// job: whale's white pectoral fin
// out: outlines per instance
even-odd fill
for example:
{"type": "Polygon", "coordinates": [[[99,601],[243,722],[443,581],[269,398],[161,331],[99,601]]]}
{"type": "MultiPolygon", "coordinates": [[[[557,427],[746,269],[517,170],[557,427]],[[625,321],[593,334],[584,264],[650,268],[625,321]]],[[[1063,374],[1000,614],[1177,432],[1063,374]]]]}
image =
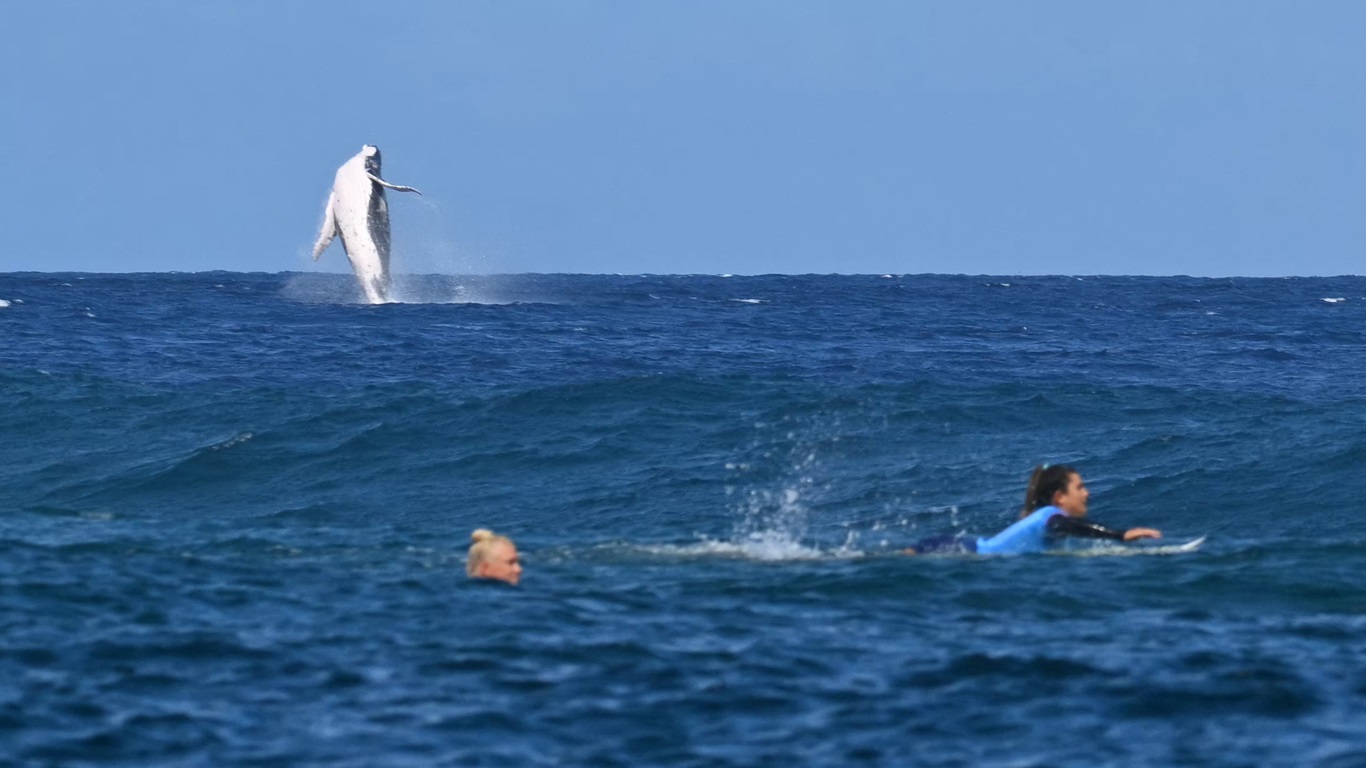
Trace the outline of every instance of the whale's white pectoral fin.
{"type": "Polygon", "coordinates": [[[337,227],[334,209],[336,196],[334,192],[329,194],[325,209],[324,220],[317,240],[313,249],[313,257],[316,262],[335,236],[337,232],[337,227]]]}
{"type": "Polygon", "coordinates": [[[421,195],[422,193],[415,188],[411,187],[392,184],[371,173],[367,173],[368,177],[374,182],[382,186],[396,191],[407,192],[413,192],[421,195]]]}

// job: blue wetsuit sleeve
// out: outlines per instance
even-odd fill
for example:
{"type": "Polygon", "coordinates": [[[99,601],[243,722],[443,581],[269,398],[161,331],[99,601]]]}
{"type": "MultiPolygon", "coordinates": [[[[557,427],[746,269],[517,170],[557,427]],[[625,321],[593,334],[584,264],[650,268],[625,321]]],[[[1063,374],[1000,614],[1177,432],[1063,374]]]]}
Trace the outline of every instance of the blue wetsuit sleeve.
{"type": "Polygon", "coordinates": [[[1113,529],[1077,518],[1062,514],[1056,514],[1047,521],[1047,534],[1049,538],[1068,537],[1118,540],[1123,541],[1124,531],[1113,529]]]}

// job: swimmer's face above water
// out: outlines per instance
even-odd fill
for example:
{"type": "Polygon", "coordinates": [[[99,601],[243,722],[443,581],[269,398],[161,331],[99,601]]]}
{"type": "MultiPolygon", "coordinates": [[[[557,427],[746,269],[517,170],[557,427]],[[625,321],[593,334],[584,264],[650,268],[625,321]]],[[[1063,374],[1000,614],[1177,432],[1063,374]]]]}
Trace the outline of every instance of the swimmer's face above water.
{"type": "Polygon", "coordinates": [[[1089,492],[1079,474],[1073,472],[1069,477],[1066,487],[1062,490],[1055,492],[1052,501],[1052,505],[1073,517],[1081,517],[1086,515],[1089,492]]]}
{"type": "Polygon", "coordinates": [[[491,543],[484,559],[478,564],[474,575],[478,578],[495,579],[515,585],[519,582],[522,566],[515,546],[509,542],[504,540],[491,543]]]}

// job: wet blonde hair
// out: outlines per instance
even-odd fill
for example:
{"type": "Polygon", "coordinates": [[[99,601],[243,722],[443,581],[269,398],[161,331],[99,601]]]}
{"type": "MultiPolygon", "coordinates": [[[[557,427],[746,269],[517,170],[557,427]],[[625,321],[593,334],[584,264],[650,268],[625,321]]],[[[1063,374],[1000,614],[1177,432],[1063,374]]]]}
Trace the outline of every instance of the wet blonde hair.
{"type": "Polygon", "coordinates": [[[472,532],[470,539],[474,542],[469,549],[467,565],[467,576],[475,577],[478,566],[488,558],[490,550],[498,543],[503,543],[516,547],[509,538],[496,534],[490,530],[481,528],[472,532]]]}

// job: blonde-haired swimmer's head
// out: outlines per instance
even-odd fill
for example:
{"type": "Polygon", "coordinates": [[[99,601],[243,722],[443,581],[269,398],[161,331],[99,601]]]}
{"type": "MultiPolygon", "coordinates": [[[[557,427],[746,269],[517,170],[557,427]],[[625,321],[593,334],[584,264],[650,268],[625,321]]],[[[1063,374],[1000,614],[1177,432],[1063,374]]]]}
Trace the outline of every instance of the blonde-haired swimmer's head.
{"type": "Polygon", "coordinates": [[[514,585],[518,583],[522,569],[516,547],[510,539],[486,529],[477,529],[471,535],[472,544],[469,550],[467,565],[468,577],[500,580],[514,585]]]}

